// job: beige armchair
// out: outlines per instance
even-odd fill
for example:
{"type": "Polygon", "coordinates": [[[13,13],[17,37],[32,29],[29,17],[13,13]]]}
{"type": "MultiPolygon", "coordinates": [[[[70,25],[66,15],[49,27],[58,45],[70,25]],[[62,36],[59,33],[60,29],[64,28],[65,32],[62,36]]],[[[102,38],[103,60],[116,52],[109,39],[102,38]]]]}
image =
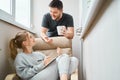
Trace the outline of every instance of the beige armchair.
{"type": "MultiPolygon", "coordinates": [[[[71,57],[72,55],[72,41],[64,37],[52,37],[53,41],[51,44],[46,43],[40,38],[36,38],[36,43],[34,47],[33,48],[34,51],[39,51],[45,54],[46,55],[52,56],[53,57],[57,56],[56,49],[58,47],[59,47],[64,51],[62,52],[68,53],[71,57]]],[[[20,78],[14,73],[12,74],[8,74],[5,79],[6,80],[20,80],[20,78]]],[[[71,80],[78,80],[77,77],[78,75],[76,71],[71,77],[71,80]]]]}

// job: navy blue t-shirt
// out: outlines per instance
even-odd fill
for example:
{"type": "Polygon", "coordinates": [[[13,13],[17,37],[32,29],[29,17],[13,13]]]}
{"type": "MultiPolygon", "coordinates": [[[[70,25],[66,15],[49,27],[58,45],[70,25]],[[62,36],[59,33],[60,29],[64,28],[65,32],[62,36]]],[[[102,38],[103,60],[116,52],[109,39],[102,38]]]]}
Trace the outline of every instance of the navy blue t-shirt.
{"type": "Polygon", "coordinates": [[[58,26],[65,26],[66,28],[69,27],[74,27],[74,24],[72,16],[68,14],[64,13],[63,14],[62,18],[58,21],[52,19],[50,15],[50,13],[48,13],[44,15],[42,23],[42,27],[44,27],[48,29],[47,36],[51,37],[58,36],[57,27],[58,26]]]}

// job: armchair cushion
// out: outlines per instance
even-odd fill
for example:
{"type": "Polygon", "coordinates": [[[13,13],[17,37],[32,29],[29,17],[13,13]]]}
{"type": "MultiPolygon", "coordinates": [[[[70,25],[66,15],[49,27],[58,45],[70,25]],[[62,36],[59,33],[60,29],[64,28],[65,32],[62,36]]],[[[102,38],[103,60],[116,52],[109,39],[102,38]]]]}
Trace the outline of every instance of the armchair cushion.
{"type": "MultiPolygon", "coordinates": [[[[57,56],[57,52],[56,49],[51,49],[49,50],[40,50],[40,52],[41,52],[47,56],[56,57],[57,56]]],[[[72,51],[71,48],[62,48],[62,52],[67,54],[71,56],[72,55],[72,51]]],[[[37,51],[39,51],[38,49],[37,51]]]]}

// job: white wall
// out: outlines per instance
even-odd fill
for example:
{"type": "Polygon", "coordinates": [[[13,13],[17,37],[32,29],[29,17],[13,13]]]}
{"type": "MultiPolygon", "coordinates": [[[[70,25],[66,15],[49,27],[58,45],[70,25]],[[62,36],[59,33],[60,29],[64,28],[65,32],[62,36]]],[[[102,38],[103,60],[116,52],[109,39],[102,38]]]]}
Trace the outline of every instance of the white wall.
{"type": "Polygon", "coordinates": [[[16,27],[16,26],[11,25],[1,20],[0,21],[0,38],[1,36],[0,41],[0,47],[1,51],[0,52],[0,80],[4,80],[5,77],[8,73],[12,73],[13,71],[12,65],[13,67],[13,65],[9,63],[9,59],[10,59],[8,55],[10,54],[9,47],[9,43],[10,39],[14,37],[17,32],[21,30],[21,29],[16,27]]]}
{"type": "Polygon", "coordinates": [[[35,29],[35,30],[37,33],[38,37],[40,37],[40,30],[43,14],[44,16],[44,13],[48,12],[49,8],[48,9],[48,5],[50,1],[51,0],[34,0],[33,3],[33,22],[35,29]]]}
{"type": "Polygon", "coordinates": [[[119,17],[120,11],[120,0],[108,0],[103,7],[102,11],[99,14],[96,21],[94,22],[92,26],[93,28],[89,33],[84,39],[83,46],[84,70],[85,75],[83,76],[86,76],[86,80],[120,80],[120,47],[120,15],[119,17]]]}

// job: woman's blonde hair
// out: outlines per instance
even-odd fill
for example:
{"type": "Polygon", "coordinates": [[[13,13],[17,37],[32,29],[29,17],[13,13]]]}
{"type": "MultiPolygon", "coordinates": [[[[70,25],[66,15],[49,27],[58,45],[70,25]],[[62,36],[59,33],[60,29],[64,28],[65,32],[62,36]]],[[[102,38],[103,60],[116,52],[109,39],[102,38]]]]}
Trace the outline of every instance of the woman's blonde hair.
{"type": "Polygon", "coordinates": [[[16,56],[18,52],[17,53],[17,48],[22,49],[22,42],[26,40],[26,37],[28,33],[27,31],[21,31],[23,32],[18,32],[15,37],[16,38],[11,39],[10,42],[9,46],[10,48],[10,54],[13,60],[14,59],[15,59],[16,56]]]}

